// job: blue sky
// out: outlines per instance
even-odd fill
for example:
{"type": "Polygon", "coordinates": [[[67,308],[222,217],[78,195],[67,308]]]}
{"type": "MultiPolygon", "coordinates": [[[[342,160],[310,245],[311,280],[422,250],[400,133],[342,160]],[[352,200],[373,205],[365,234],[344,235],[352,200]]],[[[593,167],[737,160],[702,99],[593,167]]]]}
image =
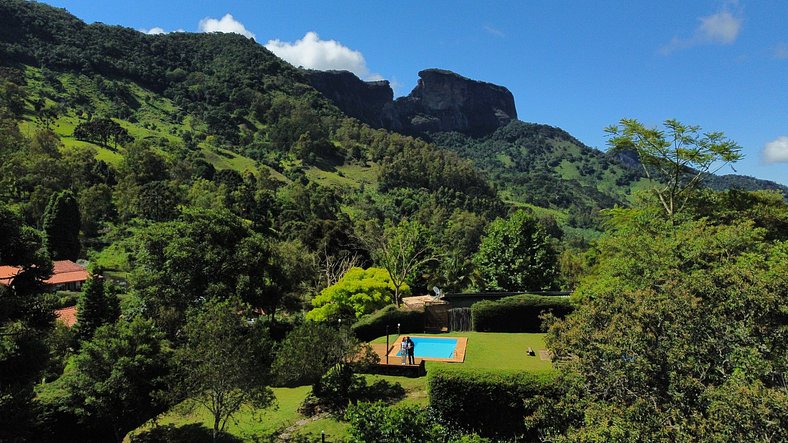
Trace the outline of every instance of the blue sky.
{"type": "Polygon", "coordinates": [[[392,82],[396,95],[405,95],[416,85],[418,71],[429,67],[449,69],[468,77],[507,86],[514,94],[520,120],[560,126],[589,146],[606,149],[603,128],[627,116],[654,126],[669,118],[700,125],[707,130],[722,131],[743,146],[745,159],[735,165],[737,172],[788,184],[788,0],[609,1],[427,1],[405,0],[395,2],[257,1],[180,1],[118,0],[103,2],[83,0],[50,0],[46,3],[65,8],[88,23],[96,21],[150,31],[224,31],[244,33],[294,63],[319,69],[350,69],[366,79],[384,78],[392,82]]]}

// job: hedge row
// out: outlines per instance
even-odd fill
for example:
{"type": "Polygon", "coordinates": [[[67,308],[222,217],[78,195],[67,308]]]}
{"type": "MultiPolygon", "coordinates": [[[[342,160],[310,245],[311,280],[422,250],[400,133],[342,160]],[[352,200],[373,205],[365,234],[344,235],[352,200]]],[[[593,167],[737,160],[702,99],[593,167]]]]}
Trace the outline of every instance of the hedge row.
{"type": "Polygon", "coordinates": [[[529,433],[525,427],[524,418],[530,413],[524,401],[539,394],[552,396],[553,382],[557,373],[553,371],[538,372],[475,370],[448,368],[431,368],[428,374],[429,405],[438,412],[443,420],[466,431],[473,431],[483,436],[510,440],[515,438],[529,441],[536,436],[529,433]]]}
{"type": "Polygon", "coordinates": [[[471,309],[472,323],[475,331],[484,332],[538,332],[542,331],[540,316],[542,312],[549,311],[558,317],[562,318],[572,312],[573,308],[568,297],[546,296],[527,294],[508,297],[495,301],[482,301],[474,304],[471,309]]]}
{"type": "Polygon", "coordinates": [[[389,333],[397,333],[397,324],[400,323],[400,333],[418,333],[424,331],[424,310],[401,310],[392,305],[384,308],[372,314],[364,316],[351,327],[356,336],[363,341],[369,341],[386,334],[386,326],[389,325],[389,333]]]}

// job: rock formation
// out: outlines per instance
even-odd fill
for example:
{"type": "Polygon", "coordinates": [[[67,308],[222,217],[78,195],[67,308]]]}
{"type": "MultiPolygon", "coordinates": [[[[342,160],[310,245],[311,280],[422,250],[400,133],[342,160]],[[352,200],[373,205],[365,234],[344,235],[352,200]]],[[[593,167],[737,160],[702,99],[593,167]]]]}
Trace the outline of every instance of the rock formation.
{"type": "Polygon", "coordinates": [[[363,82],[350,72],[342,71],[307,71],[307,77],[313,87],[330,99],[344,112],[374,127],[381,127],[408,134],[455,131],[474,136],[486,135],[517,118],[513,95],[505,87],[469,79],[446,70],[430,69],[419,72],[420,81],[409,95],[393,101],[393,93],[387,82],[363,82]]]}
{"type": "Polygon", "coordinates": [[[393,101],[393,93],[388,81],[378,81],[366,82],[361,80],[349,71],[327,71],[307,70],[305,73],[310,84],[338,107],[346,114],[375,127],[382,127],[381,117],[384,106],[393,101]]]}

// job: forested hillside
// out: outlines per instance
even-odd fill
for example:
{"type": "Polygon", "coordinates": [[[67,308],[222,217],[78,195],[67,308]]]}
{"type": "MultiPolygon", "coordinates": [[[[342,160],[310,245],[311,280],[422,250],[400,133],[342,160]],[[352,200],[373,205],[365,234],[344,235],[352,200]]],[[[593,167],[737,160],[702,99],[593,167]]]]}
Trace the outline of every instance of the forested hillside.
{"type": "Polygon", "coordinates": [[[600,209],[624,203],[633,186],[642,177],[639,170],[623,166],[612,157],[600,151],[589,148],[563,130],[554,127],[515,121],[497,130],[487,137],[477,138],[466,137],[456,133],[438,133],[432,135],[432,139],[437,145],[457,152],[460,156],[470,159],[495,182],[506,200],[529,203],[536,206],[566,210],[569,215],[568,223],[572,226],[583,228],[599,226],[594,214],[600,209]]]}
{"type": "MultiPolygon", "coordinates": [[[[637,137],[649,129],[627,118],[610,132],[616,155],[591,149],[561,129],[518,121],[509,90],[440,70],[424,70],[414,94],[395,100],[376,83],[372,105],[349,95],[359,84],[346,74],[309,73],[290,66],[250,38],[222,33],[148,35],[129,28],[85,23],[66,11],[31,1],[0,0],[0,319],[0,442],[53,441],[317,441],[295,433],[301,427],[329,425],[339,441],[376,441],[381,434],[403,440],[447,443],[509,441],[775,441],[785,439],[785,314],[788,208],[780,192],[703,189],[700,179],[710,164],[738,161],[740,147],[721,133],[706,134],[670,119],[654,139],[675,151],[654,152],[637,137]],[[389,334],[449,329],[431,324],[424,308],[403,308],[406,296],[437,292],[529,293],[451,311],[464,338],[471,337],[464,363],[439,361],[429,379],[360,374],[389,358],[389,334]],[[85,274],[78,286],[58,286],[52,275],[64,264],[85,274]],[[321,93],[311,86],[317,77],[325,88],[342,85],[342,94],[321,93]],[[733,406],[743,397],[754,413],[740,415],[733,406]],[[278,398],[282,414],[259,419],[278,398]],[[476,413],[477,391],[493,408],[476,413]],[[655,175],[640,171],[638,159],[657,170],[655,175]],[[356,114],[342,112],[342,104],[362,107],[356,114]],[[546,295],[575,291],[572,298],[546,295]]],[[[394,369],[424,371],[424,361],[403,367],[394,369]]],[[[757,188],[770,185],[743,178],[736,181],[757,188]]]]}

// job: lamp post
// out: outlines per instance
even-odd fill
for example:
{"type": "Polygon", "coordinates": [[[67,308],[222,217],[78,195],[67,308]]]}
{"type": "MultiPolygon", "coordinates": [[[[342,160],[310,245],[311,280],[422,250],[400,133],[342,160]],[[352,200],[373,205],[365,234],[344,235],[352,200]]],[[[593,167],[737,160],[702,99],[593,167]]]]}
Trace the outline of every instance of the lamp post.
{"type": "Polygon", "coordinates": [[[397,323],[397,326],[398,336],[401,335],[400,330],[400,325],[401,327],[400,323],[397,323]]]}
{"type": "Polygon", "coordinates": [[[386,356],[385,354],[386,363],[388,366],[389,360],[389,327],[387,323],[386,328],[386,356]]]}

